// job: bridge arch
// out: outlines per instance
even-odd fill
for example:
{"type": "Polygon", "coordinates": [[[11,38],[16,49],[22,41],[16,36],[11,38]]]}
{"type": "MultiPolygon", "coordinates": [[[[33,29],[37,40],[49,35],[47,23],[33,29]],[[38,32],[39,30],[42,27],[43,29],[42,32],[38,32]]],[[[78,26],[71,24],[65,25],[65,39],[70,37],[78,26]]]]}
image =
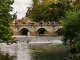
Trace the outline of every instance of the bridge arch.
{"type": "Polygon", "coordinates": [[[39,35],[44,35],[46,31],[47,32],[48,31],[44,28],[39,28],[37,31],[39,35]]]}
{"type": "Polygon", "coordinates": [[[23,28],[20,30],[20,34],[23,35],[28,35],[29,30],[27,28],[23,28]]]}

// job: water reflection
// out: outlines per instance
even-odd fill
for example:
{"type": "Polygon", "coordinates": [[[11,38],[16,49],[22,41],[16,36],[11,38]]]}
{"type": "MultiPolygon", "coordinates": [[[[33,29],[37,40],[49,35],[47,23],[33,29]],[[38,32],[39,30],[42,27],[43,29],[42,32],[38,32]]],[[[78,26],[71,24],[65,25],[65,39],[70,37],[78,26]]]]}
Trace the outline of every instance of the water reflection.
{"type": "Polygon", "coordinates": [[[61,44],[56,45],[52,44],[30,44],[29,46],[32,51],[33,60],[67,60],[65,58],[69,56],[68,53],[69,53],[68,48],[68,46],[65,46],[61,44]]]}

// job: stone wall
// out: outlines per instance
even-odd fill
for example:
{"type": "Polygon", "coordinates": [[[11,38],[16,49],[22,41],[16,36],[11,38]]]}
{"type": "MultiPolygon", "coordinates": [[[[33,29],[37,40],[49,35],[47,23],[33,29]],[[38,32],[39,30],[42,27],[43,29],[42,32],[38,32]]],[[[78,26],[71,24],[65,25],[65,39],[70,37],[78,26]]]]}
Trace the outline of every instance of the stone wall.
{"type": "MultiPolygon", "coordinates": [[[[56,32],[60,28],[62,28],[62,26],[61,25],[55,25],[53,26],[53,25],[43,25],[41,26],[41,25],[19,25],[19,26],[16,26],[16,25],[11,25],[11,27],[10,28],[12,29],[14,35],[22,35],[22,32],[20,31],[25,28],[28,32],[24,32],[28,34],[29,31],[31,36],[32,35],[32,36],[36,36],[36,35],[57,35],[56,32]],[[44,33],[43,34],[39,34],[41,28],[42,31],[44,31],[44,33]],[[47,31],[45,32],[45,31],[47,31]],[[43,29],[43,30],[42,29],[43,29]]],[[[23,30],[24,31],[24,30],[23,30]]]]}

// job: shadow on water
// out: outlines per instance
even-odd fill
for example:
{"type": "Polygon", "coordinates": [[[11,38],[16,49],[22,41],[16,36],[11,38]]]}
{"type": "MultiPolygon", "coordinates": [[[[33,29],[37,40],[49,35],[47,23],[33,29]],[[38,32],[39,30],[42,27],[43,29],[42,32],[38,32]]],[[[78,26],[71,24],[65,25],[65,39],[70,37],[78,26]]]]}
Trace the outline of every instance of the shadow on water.
{"type": "Polygon", "coordinates": [[[66,56],[67,58],[69,56],[68,52],[69,54],[68,46],[65,46],[61,44],[54,45],[52,44],[30,44],[29,46],[32,51],[32,55],[33,59],[31,60],[66,60],[66,56]]]}

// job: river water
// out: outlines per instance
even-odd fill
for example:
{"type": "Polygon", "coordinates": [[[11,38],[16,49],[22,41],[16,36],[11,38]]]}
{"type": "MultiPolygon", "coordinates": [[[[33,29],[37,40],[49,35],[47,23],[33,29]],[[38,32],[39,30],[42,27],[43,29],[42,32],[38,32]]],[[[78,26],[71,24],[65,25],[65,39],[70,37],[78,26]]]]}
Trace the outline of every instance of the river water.
{"type": "Polygon", "coordinates": [[[42,36],[40,37],[36,36],[38,37],[34,36],[27,36],[29,37],[21,36],[17,36],[16,39],[17,40],[19,41],[16,43],[10,44],[12,45],[8,45],[4,43],[1,43],[0,45],[1,49],[5,54],[6,52],[9,53],[11,55],[16,55],[17,58],[14,60],[67,60],[64,58],[68,57],[68,46],[64,46],[62,43],[61,38],[63,37],[46,37],[42,36]]]}

